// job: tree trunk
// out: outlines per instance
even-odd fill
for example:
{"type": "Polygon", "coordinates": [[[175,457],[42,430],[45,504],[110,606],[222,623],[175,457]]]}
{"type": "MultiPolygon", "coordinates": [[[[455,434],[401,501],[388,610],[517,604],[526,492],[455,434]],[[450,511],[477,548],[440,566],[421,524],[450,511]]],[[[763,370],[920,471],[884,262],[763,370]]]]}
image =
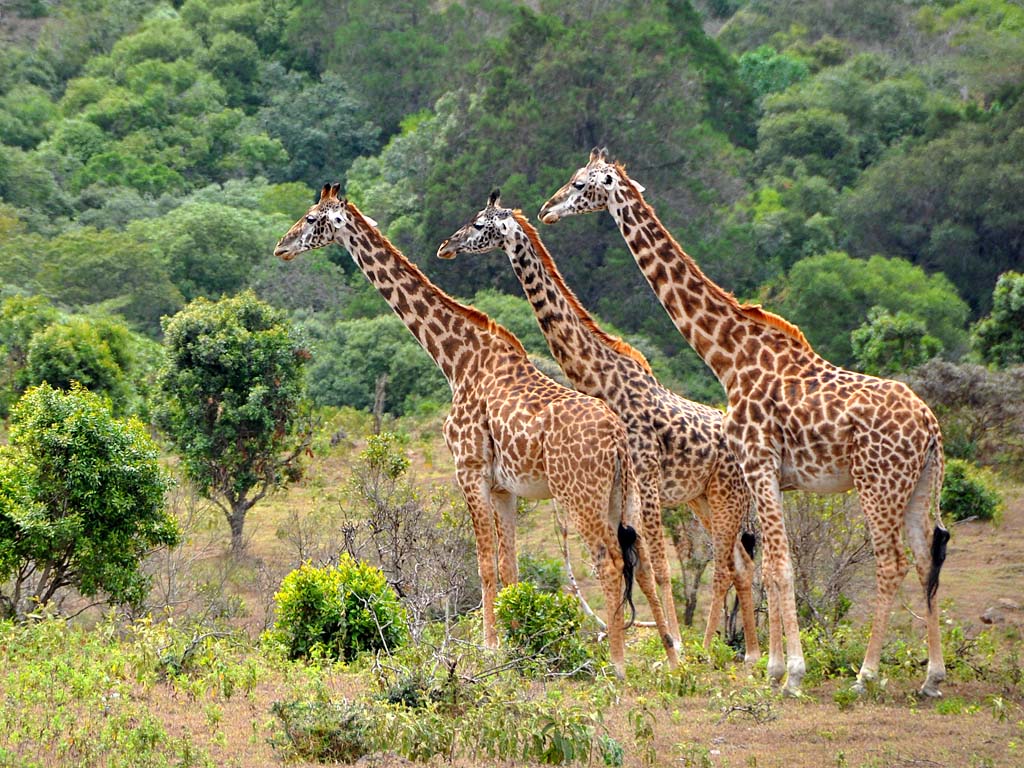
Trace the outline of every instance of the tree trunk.
{"type": "Polygon", "coordinates": [[[231,552],[232,556],[237,558],[243,554],[245,549],[246,543],[243,536],[243,531],[246,514],[250,505],[246,500],[240,499],[232,504],[230,512],[226,514],[231,532],[231,552]]]}

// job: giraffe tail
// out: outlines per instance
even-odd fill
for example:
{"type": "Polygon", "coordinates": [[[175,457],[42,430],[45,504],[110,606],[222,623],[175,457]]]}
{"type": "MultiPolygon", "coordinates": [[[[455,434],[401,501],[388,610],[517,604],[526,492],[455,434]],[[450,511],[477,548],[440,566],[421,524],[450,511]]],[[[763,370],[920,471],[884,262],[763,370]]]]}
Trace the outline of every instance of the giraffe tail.
{"type": "Polygon", "coordinates": [[[927,609],[931,610],[933,600],[938,590],[940,573],[945,560],[950,533],[943,525],[941,519],[940,502],[944,471],[944,458],[940,440],[933,436],[930,447],[930,454],[924,466],[929,473],[929,505],[935,514],[935,522],[930,549],[931,561],[929,573],[926,582],[926,595],[927,609]]]}
{"type": "Polygon", "coordinates": [[[623,557],[623,572],[624,588],[622,606],[629,605],[630,617],[624,628],[630,628],[635,620],[636,609],[633,599],[634,572],[639,561],[637,546],[638,534],[634,527],[625,522],[633,516],[628,515],[628,508],[636,508],[637,502],[631,460],[627,451],[621,451],[617,457],[611,497],[612,504],[618,506],[619,518],[617,537],[623,557]]]}

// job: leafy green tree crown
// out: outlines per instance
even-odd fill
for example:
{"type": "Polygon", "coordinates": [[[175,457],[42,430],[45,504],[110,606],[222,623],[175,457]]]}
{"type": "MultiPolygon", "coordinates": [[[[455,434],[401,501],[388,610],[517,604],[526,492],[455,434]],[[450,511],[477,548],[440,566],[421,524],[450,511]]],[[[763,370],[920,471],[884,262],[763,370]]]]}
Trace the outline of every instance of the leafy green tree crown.
{"type": "Polygon", "coordinates": [[[17,613],[32,599],[47,603],[62,587],[73,586],[89,597],[104,591],[116,603],[139,603],[145,596],[149,579],[138,569],[144,556],[155,546],[176,544],[180,536],[174,518],[165,511],[164,496],[170,481],[158,461],[158,451],[142,423],[135,419],[121,420],[113,417],[108,402],[75,383],[66,393],[45,384],[29,389],[13,409],[9,446],[0,449],[0,579],[13,576],[11,593],[4,602],[17,613]]]}
{"type": "Polygon", "coordinates": [[[1007,272],[999,277],[993,293],[991,313],[975,326],[972,340],[975,349],[986,363],[1001,367],[1024,363],[1024,274],[1016,272],[1007,272]]]}
{"type": "Polygon", "coordinates": [[[245,513],[265,494],[299,476],[298,456],[306,445],[305,434],[297,435],[300,406],[305,395],[304,370],[310,355],[297,331],[287,323],[285,314],[258,299],[251,291],[215,302],[200,298],[164,322],[166,361],[157,378],[162,401],[157,413],[158,424],[167,431],[181,455],[186,473],[202,493],[221,505],[231,525],[233,549],[239,550],[245,513]]]}

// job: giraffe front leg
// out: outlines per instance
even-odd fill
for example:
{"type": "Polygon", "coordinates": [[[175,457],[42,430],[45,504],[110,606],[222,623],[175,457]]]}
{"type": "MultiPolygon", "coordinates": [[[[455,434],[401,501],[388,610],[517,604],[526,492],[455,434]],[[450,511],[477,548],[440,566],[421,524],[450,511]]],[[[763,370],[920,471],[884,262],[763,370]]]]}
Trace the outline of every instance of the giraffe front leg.
{"type": "Polygon", "coordinates": [[[497,592],[497,578],[495,558],[495,511],[490,501],[489,494],[480,472],[469,470],[457,470],[457,479],[465,497],[475,533],[479,576],[481,581],[484,639],[484,643],[487,648],[494,649],[498,648],[498,642],[495,622],[494,605],[497,592]]]}
{"type": "Polygon", "coordinates": [[[495,519],[497,534],[498,562],[498,570],[503,587],[519,582],[518,564],[516,548],[516,525],[517,497],[503,489],[491,489],[490,497],[495,511],[495,519]]]}
{"type": "Polygon", "coordinates": [[[747,471],[747,480],[756,503],[764,541],[764,555],[762,565],[763,578],[768,591],[770,635],[768,673],[774,684],[781,681],[784,669],[788,673],[783,694],[797,696],[806,670],[799,632],[792,567],[783,519],[781,493],[776,473],[762,469],[759,474],[747,471]],[[788,661],[784,661],[782,643],[784,637],[788,661]]]}
{"type": "MultiPolygon", "coordinates": [[[[665,616],[658,598],[658,592],[649,559],[650,555],[650,550],[645,540],[645,536],[641,534],[637,538],[636,544],[638,557],[638,565],[636,573],[636,578],[650,605],[655,623],[666,651],[668,661],[671,667],[678,667],[678,655],[677,651],[678,639],[672,636],[670,623],[665,616]]],[[[658,527],[660,532],[660,523],[658,527]]]]}

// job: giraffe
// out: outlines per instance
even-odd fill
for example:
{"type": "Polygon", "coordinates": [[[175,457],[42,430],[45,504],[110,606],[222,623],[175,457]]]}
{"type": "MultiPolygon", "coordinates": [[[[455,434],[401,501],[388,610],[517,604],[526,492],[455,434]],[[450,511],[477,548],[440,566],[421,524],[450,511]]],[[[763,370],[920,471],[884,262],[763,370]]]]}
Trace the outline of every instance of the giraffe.
{"type": "Polygon", "coordinates": [[[568,286],[535,229],[519,211],[501,207],[499,191],[493,191],[484,209],[439,246],[438,257],[451,259],[460,253],[483,253],[504,249],[532,307],[555,360],[577,390],[604,400],[626,423],[641,497],[641,517],[663,606],[675,637],[679,637],[662,525],[661,507],[688,503],[714,540],[715,561],[713,592],[704,638],[705,649],[717,631],[721,606],[730,583],[735,585],[742,609],[746,647],[745,661],[753,662],[760,656],[752,596],[753,560],[736,539],[752,502],[738,462],[725,446],[721,412],[683,398],[660,385],[642,353],[599,327],[568,286]]]}
{"type": "Polygon", "coordinates": [[[533,367],[517,337],[478,310],[455,301],[426,278],[352,203],[338,197],[339,185],[324,185],[319,199],[279,241],[274,254],[288,261],[301,252],[335,243],[343,247],[443,372],[452,390],[452,406],[442,429],[455,463],[457,481],[465,497],[473,523],[482,588],[485,645],[497,647],[494,613],[497,574],[506,585],[519,581],[515,550],[515,517],[517,498],[553,498],[564,508],[589,547],[606,600],[611,660],[617,675],[624,675],[624,604],[632,605],[631,590],[634,573],[651,606],[670,664],[678,664],[675,645],[659,603],[644,538],[631,525],[637,513],[638,495],[624,424],[603,402],[560,386],[533,367]],[[495,574],[495,537],[497,541],[497,570],[495,574]],[[621,579],[626,588],[619,594],[621,579]]]}
{"type": "Polygon", "coordinates": [[[593,150],[589,162],[542,206],[540,218],[549,224],[571,215],[607,209],[617,224],[638,265],[681,334],[717,376],[729,397],[724,432],[739,459],[756,504],[764,539],[763,575],[769,598],[769,677],[777,684],[788,671],[784,693],[797,694],[805,669],[797,622],[792,572],[782,514],[781,491],[795,489],[830,493],[856,488],[869,526],[876,563],[876,596],[871,635],[855,685],[860,691],[877,673],[892,602],[909,568],[900,530],[905,528],[926,602],[928,665],[921,696],[940,696],[939,684],[945,677],[935,598],[949,534],[941,522],[939,499],[944,469],[942,439],[937,420],[926,404],[903,383],[872,377],[835,366],[816,354],[798,327],[756,305],[740,304],[734,297],[708,278],[672,237],[642,196],[643,187],[631,180],[621,164],[608,162],[606,150],[593,150]],[[783,659],[783,632],[789,659],[783,659]]]}

